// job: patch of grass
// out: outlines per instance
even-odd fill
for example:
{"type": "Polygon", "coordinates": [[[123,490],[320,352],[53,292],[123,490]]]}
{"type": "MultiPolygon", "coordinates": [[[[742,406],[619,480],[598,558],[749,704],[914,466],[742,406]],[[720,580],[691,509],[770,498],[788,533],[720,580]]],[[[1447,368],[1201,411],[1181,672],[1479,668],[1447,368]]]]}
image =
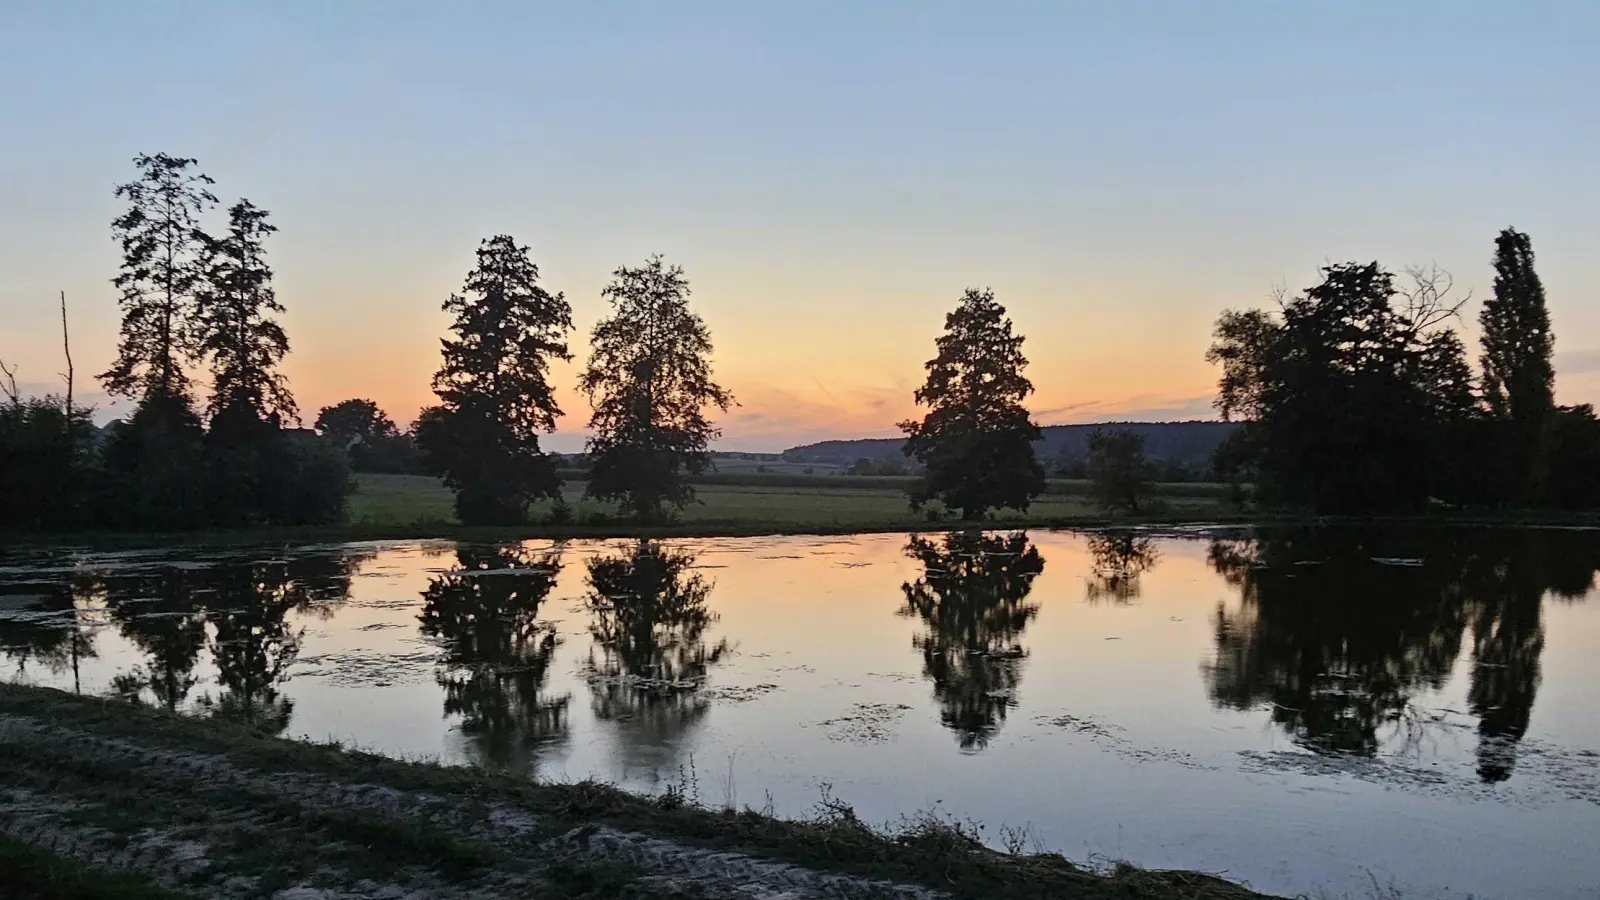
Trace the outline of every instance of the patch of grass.
{"type": "MultiPolygon", "coordinates": [[[[697,502],[682,510],[674,527],[681,530],[708,529],[721,533],[731,529],[782,531],[789,530],[951,527],[950,519],[931,523],[926,514],[910,510],[905,489],[915,479],[887,477],[740,475],[711,475],[696,480],[697,502]]],[[[453,523],[453,496],[437,479],[423,476],[389,475],[361,475],[350,503],[349,521],[358,526],[393,526],[417,523],[453,523]]],[[[1054,522],[1084,522],[1106,518],[1088,497],[1087,482],[1051,482],[1060,489],[1042,496],[1026,514],[1007,510],[994,515],[997,526],[1054,522]]],[[[1166,507],[1161,515],[1191,517],[1221,514],[1216,485],[1163,485],[1159,496],[1166,507]]],[[[563,493],[574,523],[592,528],[601,520],[613,527],[628,527],[614,506],[583,499],[584,482],[568,482],[563,493]]],[[[536,504],[531,513],[537,520],[550,515],[549,504],[536,504]]]]}
{"type": "Polygon", "coordinates": [[[139,877],[87,868],[80,862],[60,857],[50,852],[0,834],[0,896],[25,900],[180,900],[186,896],[158,887],[139,877]]]}

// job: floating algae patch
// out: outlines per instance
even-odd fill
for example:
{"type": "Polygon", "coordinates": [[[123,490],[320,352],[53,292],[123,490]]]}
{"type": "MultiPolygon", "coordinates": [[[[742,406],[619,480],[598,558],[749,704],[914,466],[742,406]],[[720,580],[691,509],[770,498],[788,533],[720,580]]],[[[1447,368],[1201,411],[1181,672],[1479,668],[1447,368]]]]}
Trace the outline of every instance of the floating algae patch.
{"type": "Polygon", "coordinates": [[[904,704],[878,703],[856,703],[845,714],[818,723],[829,739],[837,742],[871,744],[887,742],[894,737],[895,729],[906,712],[914,708],[904,704]]]}

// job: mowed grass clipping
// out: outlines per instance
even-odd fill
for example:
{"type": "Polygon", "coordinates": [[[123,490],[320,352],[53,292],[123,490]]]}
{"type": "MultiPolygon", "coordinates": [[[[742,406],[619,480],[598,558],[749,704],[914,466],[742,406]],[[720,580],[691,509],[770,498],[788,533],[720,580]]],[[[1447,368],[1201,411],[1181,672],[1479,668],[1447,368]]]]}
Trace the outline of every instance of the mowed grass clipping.
{"type": "MultiPolygon", "coordinates": [[[[910,526],[927,524],[927,515],[910,510],[904,488],[883,486],[868,479],[869,488],[839,487],[839,478],[818,478],[816,487],[803,486],[798,479],[778,477],[769,486],[747,477],[737,484],[696,484],[697,501],[679,513],[678,521],[688,525],[762,526],[782,529],[910,526]]],[[[349,522],[362,525],[404,525],[427,522],[454,523],[453,494],[437,479],[425,476],[364,474],[357,477],[358,488],[349,503],[349,522]]],[[[994,514],[995,522],[1090,519],[1102,514],[1085,493],[1048,493],[1035,501],[1026,516],[1009,510],[994,514]]],[[[1162,485],[1158,500],[1168,514],[1201,515],[1220,508],[1214,484],[1162,485]]],[[[583,499],[584,482],[567,482],[563,492],[575,523],[587,523],[600,516],[615,522],[620,518],[616,506],[583,499]]],[[[549,513],[549,504],[536,505],[532,513],[537,518],[549,513]]]]}

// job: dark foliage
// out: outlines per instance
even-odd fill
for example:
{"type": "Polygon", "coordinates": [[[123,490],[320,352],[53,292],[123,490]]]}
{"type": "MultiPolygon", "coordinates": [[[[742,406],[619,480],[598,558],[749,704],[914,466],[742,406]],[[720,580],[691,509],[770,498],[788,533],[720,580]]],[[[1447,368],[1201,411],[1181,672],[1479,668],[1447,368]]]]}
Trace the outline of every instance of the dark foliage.
{"type": "Polygon", "coordinates": [[[352,471],[392,474],[421,474],[426,470],[414,434],[401,432],[392,419],[372,401],[367,399],[351,399],[321,409],[314,425],[316,431],[346,450],[352,471]]]}
{"type": "Polygon", "coordinates": [[[1204,669],[1214,702],[1227,708],[1263,708],[1297,743],[1319,754],[1374,756],[1385,741],[1413,742],[1425,737],[1429,718],[1412,704],[1417,694],[1443,688],[1470,636],[1470,679],[1466,707],[1478,720],[1478,776],[1486,782],[1504,781],[1512,773],[1540,683],[1540,662],[1544,641],[1541,611],[1544,600],[1582,597],[1591,589],[1600,560],[1600,544],[1586,532],[1467,530],[1363,530],[1270,529],[1254,540],[1214,542],[1210,554],[1213,567],[1240,590],[1239,607],[1217,606],[1216,659],[1204,669]]]}
{"type": "Polygon", "coordinates": [[[1576,509],[1593,508],[1600,499],[1595,473],[1600,464],[1600,424],[1589,407],[1557,408],[1554,403],[1553,336],[1528,236],[1507,228],[1497,239],[1494,295],[1482,308],[1482,379],[1476,390],[1461,339],[1449,325],[1464,303],[1449,300],[1450,276],[1438,269],[1411,270],[1412,288],[1398,292],[1390,275],[1375,264],[1326,267],[1323,282],[1290,301],[1281,300],[1278,314],[1257,310],[1224,312],[1207,359],[1222,366],[1217,406],[1225,418],[1242,418],[1246,426],[1219,448],[1214,461],[1219,477],[1257,483],[1256,499],[1338,513],[1420,510],[1431,503],[1488,508],[1517,504],[1576,509]]]}
{"type": "MultiPolygon", "coordinates": [[[[1239,423],[1222,421],[1183,421],[1179,422],[1110,422],[1091,424],[1041,426],[1041,440],[1035,443],[1035,453],[1042,460],[1055,459],[1056,473],[1064,477],[1084,477],[1080,468],[1075,475],[1061,470],[1075,460],[1080,466],[1086,454],[1088,437],[1097,429],[1112,427],[1131,431],[1145,438],[1147,455],[1153,460],[1176,463],[1203,472],[1209,467],[1217,446],[1239,427],[1239,423]]],[[[848,466],[859,459],[904,461],[904,438],[833,440],[798,446],[782,451],[784,461],[848,466]]]]}
{"type": "Polygon", "coordinates": [[[205,526],[210,513],[209,483],[204,430],[187,397],[158,393],[147,396],[129,419],[118,427],[104,448],[105,489],[101,522],[126,530],[183,530],[205,526]]]}
{"type": "Polygon", "coordinates": [[[195,169],[195,160],[160,154],[135,157],[140,178],[116,188],[116,196],[128,201],[129,209],[113,221],[113,233],[122,248],[123,260],[114,284],[119,290],[123,321],[116,362],[101,377],[110,393],[133,398],[158,394],[176,397],[187,396],[190,383],[184,366],[198,360],[197,297],[203,278],[202,256],[207,240],[200,229],[200,216],[218,201],[208,189],[213,180],[195,169]]]}
{"type": "Polygon", "coordinates": [[[991,535],[976,531],[949,533],[938,542],[913,536],[904,553],[922,564],[920,578],[902,585],[905,602],[898,614],[919,619],[925,630],[912,643],[923,656],[924,674],[932,682],[944,725],[954,732],[963,751],[981,751],[997,734],[1008,712],[1017,706],[1022,662],[1028,656],[1019,639],[1040,608],[1027,600],[1034,580],[1044,569],[1044,559],[1025,534],[991,535]]]}
{"type": "Polygon", "coordinates": [[[658,254],[638,268],[619,267],[602,295],[611,303],[611,315],[598,323],[592,332],[590,362],[579,383],[593,407],[590,426],[594,433],[587,445],[590,467],[587,496],[616,502],[642,522],[660,519],[669,507],[682,508],[695,498],[686,477],[703,473],[710,465],[709,443],[721,434],[705,416],[709,407],[725,411],[734,403],[731,394],[711,380],[711,337],[703,320],[688,308],[689,284],[680,266],[667,266],[658,254]]]}
{"type": "Polygon", "coordinates": [[[112,225],[125,257],[117,279],[123,312],[118,360],[102,378],[110,392],[139,399],[133,415],[100,433],[88,422],[88,412],[51,400],[24,403],[18,398],[0,413],[0,527],[179,530],[213,526],[325,523],[340,520],[351,483],[343,452],[321,441],[283,428],[283,419],[295,417],[294,401],[277,367],[288,350],[288,338],[272,316],[283,311],[273,292],[262,241],[274,231],[264,211],[243,200],[230,208],[227,234],[217,239],[201,231],[199,217],[216,202],[209,178],[193,171],[194,160],[161,155],[137,157],[140,178],[116,190],[131,205],[112,225]],[[204,425],[197,410],[188,367],[208,362],[213,383],[204,425]]]}
{"type": "Polygon", "coordinates": [[[69,420],[65,405],[54,397],[0,404],[0,528],[39,529],[71,528],[82,523],[93,512],[94,470],[93,428],[85,410],[74,410],[69,420]]]}
{"type": "Polygon", "coordinates": [[[1420,509],[1448,483],[1439,461],[1447,452],[1449,437],[1471,414],[1470,376],[1459,340],[1444,324],[1456,311],[1444,298],[1449,288],[1432,273],[1413,273],[1418,286],[1406,295],[1397,292],[1391,275],[1375,264],[1347,263],[1324,268],[1324,281],[1282,304],[1277,316],[1260,311],[1226,312],[1219,320],[1208,359],[1223,366],[1217,405],[1224,416],[1249,420],[1249,435],[1235,439],[1221,467],[1236,471],[1248,463],[1270,496],[1327,513],[1420,509]]]}
{"type": "Polygon", "coordinates": [[[223,238],[203,237],[203,275],[198,297],[196,322],[199,349],[210,363],[213,384],[208,409],[213,418],[230,409],[250,411],[259,419],[297,420],[296,405],[285,380],[277,368],[289,349],[288,336],[271,315],[284,313],[271,284],[272,272],[265,260],[264,239],[278,229],[267,222],[267,212],[242,199],[229,209],[229,229],[223,238]]]}
{"type": "Polygon", "coordinates": [[[599,719],[623,723],[652,746],[676,746],[674,738],[704,717],[711,702],[701,694],[710,670],[734,650],[726,640],[711,641],[709,633],[718,616],[707,607],[713,584],[696,571],[693,554],[669,549],[656,542],[641,539],[630,552],[592,558],[587,562],[589,593],[584,602],[592,616],[591,631],[595,647],[587,666],[594,711],[599,719]]]}
{"type": "Polygon", "coordinates": [[[1139,597],[1141,590],[1141,576],[1153,568],[1159,560],[1159,552],[1150,538],[1127,532],[1110,532],[1089,536],[1088,545],[1092,562],[1091,577],[1087,580],[1085,599],[1093,604],[1104,601],[1119,604],[1130,604],[1139,597]]]}
{"type": "Polygon", "coordinates": [[[958,307],[946,316],[945,333],[936,340],[938,355],[927,363],[927,381],[914,393],[918,404],[929,408],[924,419],[899,424],[907,436],[903,453],[916,459],[924,470],[923,481],[912,494],[913,507],[936,498],[968,520],[982,519],[991,509],[1012,508],[1023,512],[1044,488],[1045,473],[1034,453],[1033,444],[1042,435],[1022,403],[1034,388],[1022,372],[1028,363],[1020,349],[1025,338],[1014,334],[1011,321],[990,290],[968,289],[958,307]]]}
{"type": "Polygon", "coordinates": [[[1561,509],[1580,510],[1600,508],[1600,422],[1591,405],[1585,404],[1571,407],[1557,407],[1545,422],[1537,456],[1539,463],[1535,471],[1536,494],[1547,505],[1561,509]]]}
{"type": "Polygon", "coordinates": [[[1505,424],[1514,481],[1506,490],[1520,499],[1531,499],[1536,489],[1537,457],[1549,418],[1555,413],[1553,356],[1554,342],[1542,284],[1535,270],[1530,236],[1507,228],[1496,238],[1494,293],[1481,310],[1482,348],[1481,362],[1483,400],[1491,416],[1505,424]]]}
{"type": "Polygon", "coordinates": [[[1149,493],[1153,469],[1145,457],[1142,437],[1132,432],[1123,430],[1099,430],[1090,436],[1089,453],[1085,468],[1097,503],[1108,511],[1125,510],[1136,513],[1140,510],[1140,504],[1149,493]]]}
{"type": "Polygon", "coordinates": [[[534,773],[540,753],[565,738],[569,695],[550,696],[546,691],[550,665],[561,639],[553,625],[539,619],[539,611],[554,587],[561,568],[559,552],[532,555],[516,547],[461,547],[456,569],[433,578],[423,594],[422,632],[445,648],[435,676],[445,693],[444,710],[446,717],[459,717],[461,732],[467,736],[481,765],[525,775],[534,773]]]}
{"type": "Polygon", "coordinates": [[[538,284],[539,273],[527,250],[506,234],[482,241],[462,294],[450,296],[442,308],[455,316],[451,336],[442,341],[443,361],[432,383],[441,404],[417,425],[417,441],[427,466],[456,492],[456,517],[468,524],[515,524],[525,520],[528,503],[542,497],[560,498],[560,480],[553,460],[539,449],[538,433],[552,431],[561,413],[548,380],[550,361],[570,359],[565,337],[571,326],[571,307],[561,294],[552,294],[538,284]]]}

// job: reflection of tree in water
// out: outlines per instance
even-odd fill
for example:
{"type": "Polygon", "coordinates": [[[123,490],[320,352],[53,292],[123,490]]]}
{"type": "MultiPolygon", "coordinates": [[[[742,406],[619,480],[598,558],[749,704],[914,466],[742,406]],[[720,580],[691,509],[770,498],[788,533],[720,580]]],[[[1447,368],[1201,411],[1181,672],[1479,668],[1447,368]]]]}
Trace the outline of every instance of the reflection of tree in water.
{"type": "Polygon", "coordinates": [[[223,561],[205,567],[162,565],[126,572],[109,572],[99,579],[112,620],[145,657],[141,664],[113,679],[113,690],[131,701],[143,703],[147,690],[155,703],[170,709],[179,709],[200,680],[194,672],[205,649],[217,668],[220,695],[200,697],[199,704],[208,714],[245,721],[268,733],[280,733],[287,727],[293,704],[278,691],[298,653],[301,633],[288,624],[290,614],[329,616],[334,605],[348,598],[352,571],[364,557],[340,554],[312,554],[296,557],[250,561],[223,561]]]}
{"type": "Polygon", "coordinates": [[[982,750],[994,736],[1010,708],[1015,707],[1021,662],[1028,652],[1017,642],[1028,623],[1038,613],[1039,605],[1025,603],[1034,579],[1042,572],[1045,561],[1023,532],[1001,537],[977,532],[955,532],[936,542],[914,536],[905,548],[906,554],[922,563],[923,577],[902,586],[905,602],[899,614],[918,617],[926,630],[914,639],[914,646],[923,653],[925,675],[932,681],[944,725],[956,733],[963,751],[982,750]]]}
{"type": "Polygon", "coordinates": [[[204,573],[168,567],[157,572],[106,578],[104,583],[110,615],[122,634],[144,654],[146,662],[113,680],[114,691],[128,700],[137,701],[148,688],[156,703],[169,710],[178,710],[199,679],[193,673],[207,640],[203,596],[195,592],[203,583],[204,573]]]}
{"type": "Polygon", "coordinates": [[[590,630],[598,653],[592,652],[587,669],[595,714],[601,719],[627,722],[638,749],[669,746],[708,711],[709,703],[701,694],[709,669],[723,659],[731,648],[725,639],[709,645],[706,634],[717,617],[706,606],[713,585],[693,570],[697,558],[691,554],[673,550],[643,539],[628,554],[594,557],[587,562],[589,593],[585,603],[593,617],[590,630]]]}
{"type": "Polygon", "coordinates": [[[31,665],[38,665],[55,675],[71,670],[74,677],[74,689],[78,688],[81,662],[97,657],[88,615],[96,593],[93,583],[75,575],[64,582],[17,582],[0,585],[0,652],[16,664],[19,675],[26,676],[31,665]]]}
{"type": "Polygon", "coordinates": [[[267,733],[278,734],[287,729],[294,702],[278,692],[298,654],[304,630],[294,630],[287,620],[291,612],[330,615],[331,605],[348,597],[352,557],[312,556],[222,567],[214,571],[215,597],[207,616],[214,630],[210,648],[224,692],[214,700],[207,696],[203,702],[213,716],[237,719],[267,733]]]}
{"type": "Polygon", "coordinates": [[[1517,744],[1525,734],[1538,684],[1543,635],[1539,612],[1544,594],[1579,598],[1588,590],[1600,553],[1595,537],[1581,533],[1509,532],[1453,530],[1398,533],[1347,530],[1267,532],[1257,541],[1217,541],[1209,551],[1213,567],[1242,592],[1240,608],[1231,613],[1218,606],[1215,661],[1205,668],[1214,702],[1241,710],[1270,703],[1272,718],[1306,748],[1323,753],[1376,754],[1382,730],[1405,734],[1411,699],[1418,691],[1442,688],[1460,652],[1467,626],[1471,625],[1473,666],[1468,708],[1479,717],[1478,775],[1487,782],[1509,778],[1517,744]]]}
{"type": "Polygon", "coordinates": [[[566,736],[569,695],[552,698],[543,694],[552,658],[560,641],[554,627],[538,619],[540,608],[554,587],[561,568],[560,550],[534,555],[514,546],[493,548],[459,547],[457,569],[434,577],[423,594],[422,633],[440,642],[444,650],[435,679],[445,691],[444,715],[461,717],[461,731],[470,739],[480,764],[524,774],[534,771],[540,752],[566,736]]]}
{"type": "Polygon", "coordinates": [[[1152,539],[1130,532],[1096,533],[1087,539],[1092,561],[1091,573],[1086,585],[1086,599],[1092,603],[1107,602],[1126,604],[1138,598],[1140,591],[1140,577],[1155,566],[1160,556],[1152,539]]]}
{"type": "Polygon", "coordinates": [[[1582,532],[1527,532],[1501,535],[1498,553],[1476,553],[1466,564],[1470,615],[1473,630],[1472,673],[1468,696],[1469,710],[1479,718],[1478,773],[1486,783],[1508,780],[1515,764],[1518,744],[1526,734],[1541,678],[1540,660],[1544,644],[1542,609],[1545,594],[1567,602],[1583,599],[1591,589],[1600,553],[1596,538],[1582,532]]]}

